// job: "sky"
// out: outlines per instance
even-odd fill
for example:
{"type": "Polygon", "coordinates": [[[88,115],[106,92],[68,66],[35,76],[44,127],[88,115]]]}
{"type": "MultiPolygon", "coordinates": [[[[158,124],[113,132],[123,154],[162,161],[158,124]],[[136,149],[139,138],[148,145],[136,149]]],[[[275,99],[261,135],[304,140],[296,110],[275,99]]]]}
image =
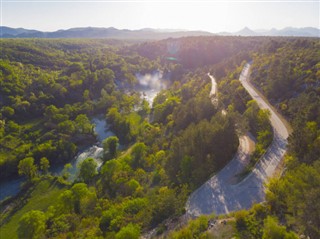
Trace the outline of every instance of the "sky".
{"type": "Polygon", "coordinates": [[[53,31],[61,29],[67,29],[75,27],[114,27],[120,29],[137,29],[146,28],[171,29],[202,30],[212,32],[237,31],[245,27],[256,30],[261,29],[269,29],[274,28],[281,29],[288,26],[295,27],[313,27],[320,28],[320,0],[313,1],[285,0],[210,0],[191,1],[181,0],[159,0],[143,1],[129,0],[125,1],[121,0],[69,0],[65,1],[61,0],[0,0],[1,14],[0,21],[0,25],[16,28],[20,27],[45,31],[53,31]]]}

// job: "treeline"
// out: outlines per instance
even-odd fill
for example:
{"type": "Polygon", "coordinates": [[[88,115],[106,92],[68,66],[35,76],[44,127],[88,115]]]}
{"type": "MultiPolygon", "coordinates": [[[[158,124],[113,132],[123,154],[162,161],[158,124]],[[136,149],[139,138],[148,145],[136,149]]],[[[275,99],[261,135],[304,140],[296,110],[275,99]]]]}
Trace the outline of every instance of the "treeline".
{"type": "Polygon", "coordinates": [[[277,218],[269,215],[269,211],[267,205],[256,204],[249,210],[242,210],[220,218],[214,215],[206,216],[203,215],[196,219],[190,221],[180,229],[169,233],[166,238],[179,239],[205,238],[207,239],[216,238],[220,236],[228,238],[242,238],[255,239],[259,238],[268,239],[296,239],[300,238],[292,231],[288,231],[286,227],[280,224],[277,218]]]}
{"type": "Polygon", "coordinates": [[[266,38],[252,38],[230,37],[218,37],[188,37],[177,39],[170,39],[154,42],[150,42],[142,43],[132,48],[141,55],[150,59],[155,59],[160,58],[163,64],[167,61],[176,61],[184,67],[193,69],[211,65],[218,64],[231,57],[235,56],[241,52],[246,53],[248,58],[250,51],[254,51],[258,46],[266,41],[266,38]]]}

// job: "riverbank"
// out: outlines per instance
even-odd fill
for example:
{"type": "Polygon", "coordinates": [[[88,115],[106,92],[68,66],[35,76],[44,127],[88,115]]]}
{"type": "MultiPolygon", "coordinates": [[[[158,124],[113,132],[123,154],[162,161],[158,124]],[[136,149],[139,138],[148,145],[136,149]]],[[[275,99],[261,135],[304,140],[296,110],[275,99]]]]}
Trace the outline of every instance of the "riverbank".
{"type": "MultiPolygon", "coordinates": [[[[80,147],[78,154],[72,159],[66,162],[72,164],[72,169],[70,170],[71,176],[71,180],[75,179],[78,172],[77,167],[83,160],[89,157],[94,158],[97,162],[98,166],[102,166],[102,159],[101,161],[102,153],[102,148],[96,145],[101,145],[102,141],[106,138],[115,134],[109,129],[106,121],[102,115],[99,115],[92,118],[91,122],[95,124],[94,131],[97,136],[96,139],[91,139],[90,142],[93,142],[91,146],[87,147],[88,143],[84,146],[80,147]]],[[[2,180],[0,184],[0,202],[13,196],[15,196],[19,193],[21,189],[21,185],[25,182],[25,177],[20,177],[16,178],[12,177],[6,180],[2,180]]],[[[53,175],[57,176],[61,174],[64,168],[65,163],[61,164],[57,164],[50,167],[49,172],[53,175]]]]}
{"type": "Polygon", "coordinates": [[[65,186],[59,183],[57,179],[48,177],[50,178],[43,178],[34,185],[30,187],[17,198],[12,202],[9,203],[1,209],[1,218],[0,223],[1,227],[0,238],[18,239],[17,231],[19,219],[27,212],[34,210],[40,210],[47,211],[48,207],[57,203],[57,199],[64,189],[65,191],[65,186]]]}

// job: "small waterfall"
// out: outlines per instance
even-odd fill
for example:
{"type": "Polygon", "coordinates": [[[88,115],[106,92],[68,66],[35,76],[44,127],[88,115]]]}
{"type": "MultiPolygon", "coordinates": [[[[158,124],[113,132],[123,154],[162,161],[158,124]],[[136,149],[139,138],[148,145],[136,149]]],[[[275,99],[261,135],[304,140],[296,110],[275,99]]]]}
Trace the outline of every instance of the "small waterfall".
{"type": "MultiPolygon", "coordinates": [[[[85,159],[89,158],[93,158],[97,164],[97,169],[98,169],[102,166],[103,162],[102,158],[103,156],[103,148],[96,145],[93,145],[79,154],[72,162],[73,169],[71,171],[71,177],[73,180],[78,176],[80,168],[80,165],[85,159]]],[[[110,131],[105,119],[102,117],[95,117],[91,120],[95,125],[94,129],[97,134],[98,142],[98,144],[101,144],[104,139],[109,137],[115,135],[112,131],[110,131]]]]}
{"type": "Polygon", "coordinates": [[[80,166],[83,161],[88,158],[93,158],[97,164],[97,169],[98,169],[102,166],[103,162],[102,158],[103,154],[103,148],[102,148],[95,145],[87,149],[78,155],[72,163],[73,168],[72,169],[70,172],[71,174],[70,180],[75,180],[79,174],[80,170],[80,166]]]}
{"type": "MultiPolygon", "coordinates": [[[[103,154],[103,148],[96,145],[93,145],[87,149],[82,152],[72,160],[71,161],[72,168],[69,172],[71,173],[69,180],[71,181],[75,180],[79,173],[80,168],[79,167],[81,163],[87,158],[94,158],[97,164],[97,170],[102,166],[103,162],[102,158],[103,154]]],[[[14,179],[8,179],[0,182],[0,201],[8,197],[18,194],[21,188],[21,184],[25,181],[25,177],[21,177],[14,179]]],[[[97,134],[98,141],[97,144],[99,145],[106,138],[114,135],[115,134],[111,131],[109,129],[105,119],[102,117],[95,117],[91,120],[95,125],[94,129],[97,134]]],[[[63,169],[63,165],[55,165],[50,168],[50,172],[54,175],[61,175],[63,169]]]]}
{"type": "Polygon", "coordinates": [[[75,165],[78,169],[79,166],[85,159],[90,158],[96,159],[95,160],[96,162],[98,167],[100,167],[102,164],[103,163],[102,158],[103,152],[103,148],[97,146],[93,146],[83,152],[79,154],[75,161],[75,165]]]}

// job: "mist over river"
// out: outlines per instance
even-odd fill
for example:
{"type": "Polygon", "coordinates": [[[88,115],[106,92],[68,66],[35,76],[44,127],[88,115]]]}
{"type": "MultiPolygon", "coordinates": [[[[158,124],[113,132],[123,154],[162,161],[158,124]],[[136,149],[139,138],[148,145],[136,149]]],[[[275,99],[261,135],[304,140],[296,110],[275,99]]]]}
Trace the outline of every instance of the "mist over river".
{"type": "Polygon", "coordinates": [[[143,98],[148,101],[149,104],[152,105],[152,103],[157,94],[162,90],[166,89],[168,86],[168,81],[164,76],[162,71],[158,70],[155,71],[151,73],[143,74],[138,73],[137,72],[136,77],[138,81],[138,85],[135,87],[138,92],[141,93],[143,98]]]}
{"type": "MultiPolygon", "coordinates": [[[[102,159],[103,151],[101,144],[104,139],[109,137],[115,135],[110,129],[103,115],[92,118],[91,122],[95,125],[94,130],[97,135],[97,143],[86,149],[78,153],[76,157],[70,161],[72,168],[69,172],[71,173],[70,179],[71,181],[75,180],[79,172],[79,166],[83,160],[90,157],[95,159],[99,168],[103,163],[102,159]]],[[[136,76],[138,83],[134,89],[140,93],[142,98],[146,99],[151,106],[154,99],[158,93],[162,90],[166,89],[168,85],[168,81],[164,79],[162,71],[158,70],[151,73],[143,74],[137,73],[136,76]]],[[[0,182],[0,201],[8,197],[16,195],[20,190],[21,184],[25,181],[25,177],[17,177],[19,178],[8,179],[0,182]]],[[[51,167],[49,171],[54,175],[60,175],[63,170],[64,165],[56,165],[51,167]]]]}

